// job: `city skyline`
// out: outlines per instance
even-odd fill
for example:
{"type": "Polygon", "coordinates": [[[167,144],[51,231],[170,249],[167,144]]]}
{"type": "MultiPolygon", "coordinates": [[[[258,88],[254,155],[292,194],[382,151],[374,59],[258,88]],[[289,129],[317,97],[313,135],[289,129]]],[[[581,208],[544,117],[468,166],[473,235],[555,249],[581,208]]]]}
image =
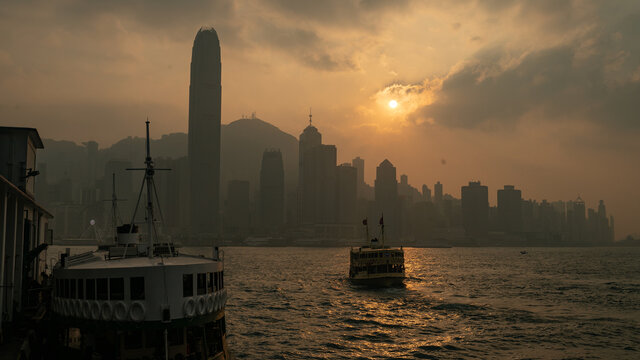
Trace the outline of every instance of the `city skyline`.
{"type": "MultiPolygon", "coordinates": [[[[635,21],[640,5],[628,1],[615,7],[596,2],[567,3],[547,2],[482,3],[462,2],[455,6],[407,1],[390,5],[361,2],[330,2],[320,6],[311,3],[263,2],[201,2],[188,6],[159,3],[149,13],[122,3],[92,9],[72,1],[62,5],[43,2],[37,7],[16,3],[7,4],[0,30],[13,35],[0,39],[0,85],[2,126],[36,126],[43,138],[97,141],[103,146],[135,132],[136,121],[151,117],[155,133],[187,132],[189,53],[194,34],[201,25],[215,25],[224,47],[222,124],[254,111],[290,134],[299,134],[310,105],[327,143],[338,145],[337,163],[344,163],[359,155],[373,164],[388,158],[417,184],[432,184],[439,180],[448,188],[458,188],[475,178],[495,190],[508,183],[524,190],[523,198],[574,199],[579,196],[592,205],[605,198],[621,233],[640,233],[635,214],[640,213],[637,158],[639,152],[637,115],[638,67],[635,21]],[[305,20],[305,26],[290,20],[297,17],[305,20]]],[[[375,168],[367,165],[365,177],[371,184],[375,168]]],[[[495,204],[497,195],[490,191],[489,202],[495,204]]]]}

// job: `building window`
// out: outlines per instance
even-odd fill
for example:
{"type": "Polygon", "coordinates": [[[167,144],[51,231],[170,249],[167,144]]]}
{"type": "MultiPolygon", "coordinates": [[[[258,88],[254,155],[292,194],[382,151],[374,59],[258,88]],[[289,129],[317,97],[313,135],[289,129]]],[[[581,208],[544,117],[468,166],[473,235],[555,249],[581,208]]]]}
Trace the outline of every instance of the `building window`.
{"type": "Polygon", "coordinates": [[[206,293],[206,273],[198,273],[197,276],[197,295],[202,295],[206,293]]]}
{"type": "Polygon", "coordinates": [[[183,277],[183,297],[189,297],[193,296],[193,274],[184,274],[183,277]]]}
{"type": "Polygon", "coordinates": [[[97,299],[100,300],[108,300],[108,282],[107,278],[100,278],[96,280],[97,290],[97,299]]]}
{"type": "Polygon", "coordinates": [[[130,292],[131,300],[144,300],[145,298],[145,290],[144,277],[134,277],[130,278],[130,292]]]}
{"type": "Polygon", "coordinates": [[[78,291],[78,298],[80,299],[84,299],[84,279],[78,279],[77,289],[78,291]]]}
{"type": "Polygon", "coordinates": [[[89,300],[95,300],[96,296],[95,295],[95,279],[86,279],[86,299],[89,300]]]}
{"type": "Polygon", "coordinates": [[[110,300],[124,300],[124,279],[122,278],[110,278],[110,300]]]}

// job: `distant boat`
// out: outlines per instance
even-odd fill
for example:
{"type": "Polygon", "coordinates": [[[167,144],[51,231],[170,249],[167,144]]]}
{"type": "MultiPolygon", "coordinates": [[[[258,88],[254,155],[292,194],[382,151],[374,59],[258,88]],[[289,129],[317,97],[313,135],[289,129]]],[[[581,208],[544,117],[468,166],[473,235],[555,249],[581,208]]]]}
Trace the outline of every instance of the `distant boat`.
{"type": "Polygon", "coordinates": [[[519,252],[521,253],[519,254],[523,254],[524,255],[529,253],[525,250],[523,250],[519,252]]]}
{"type": "Polygon", "coordinates": [[[380,241],[376,238],[369,238],[367,219],[363,220],[363,224],[366,228],[366,238],[369,242],[369,246],[363,246],[356,249],[351,248],[350,253],[350,263],[349,278],[352,283],[356,284],[387,287],[401,285],[405,277],[404,254],[402,247],[398,248],[393,248],[384,245],[384,228],[383,217],[380,222],[382,240],[380,241]]]}

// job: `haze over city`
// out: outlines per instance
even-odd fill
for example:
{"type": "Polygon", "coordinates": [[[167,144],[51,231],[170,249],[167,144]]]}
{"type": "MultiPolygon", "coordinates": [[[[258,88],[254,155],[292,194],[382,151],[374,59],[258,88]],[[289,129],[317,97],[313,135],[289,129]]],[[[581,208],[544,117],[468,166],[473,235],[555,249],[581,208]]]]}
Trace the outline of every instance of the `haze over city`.
{"type": "Polygon", "coordinates": [[[214,25],[222,45],[222,123],[228,123],[254,112],[262,119],[297,137],[308,124],[308,111],[312,108],[314,123],[323,134],[323,142],[338,146],[338,164],[359,156],[367,160],[365,179],[372,184],[376,165],[387,157],[415,187],[442,181],[446,192],[459,197],[460,187],[475,179],[488,186],[490,204],[496,205],[495,191],[510,183],[523,190],[524,199],[573,200],[580,196],[592,208],[602,198],[616,218],[616,237],[640,232],[636,218],[640,210],[638,154],[640,74],[638,27],[640,4],[629,1],[610,6],[603,2],[573,1],[472,2],[354,1],[303,2],[293,1],[136,2],[87,3],[78,1],[5,3],[0,11],[0,31],[5,34],[0,41],[0,114],[3,126],[35,126],[43,138],[81,142],[95,139],[102,149],[127,136],[141,135],[139,126],[147,116],[153,121],[153,136],[188,131],[189,64],[194,35],[202,25],[214,25]]]}

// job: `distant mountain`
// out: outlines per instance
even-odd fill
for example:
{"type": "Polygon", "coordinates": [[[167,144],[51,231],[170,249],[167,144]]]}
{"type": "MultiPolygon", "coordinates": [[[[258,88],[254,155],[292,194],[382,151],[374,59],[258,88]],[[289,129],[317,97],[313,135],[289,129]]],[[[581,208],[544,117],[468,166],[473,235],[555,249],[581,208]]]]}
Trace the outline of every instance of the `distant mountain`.
{"type": "MultiPolygon", "coordinates": [[[[260,119],[252,118],[237,120],[221,127],[221,195],[225,199],[228,180],[250,180],[252,191],[259,190],[259,175],[263,151],[267,149],[278,149],[282,152],[285,170],[285,179],[288,189],[295,189],[297,182],[298,150],[298,142],[295,137],[260,119]]],[[[70,141],[43,139],[45,149],[38,153],[38,163],[45,163],[47,167],[46,172],[47,181],[53,183],[63,178],[70,178],[78,186],[88,175],[89,167],[86,147],[70,141]]],[[[145,154],[145,139],[140,137],[127,137],[107,148],[98,150],[95,168],[97,179],[103,176],[106,162],[111,159],[128,160],[135,166],[142,166],[145,154]]],[[[172,133],[152,141],[151,145],[153,158],[178,158],[187,156],[188,136],[184,133],[172,133]]]]}
{"type": "Polygon", "coordinates": [[[227,125],[223,125],[222,129],[221,154],[221,175],[222,197],[226,196],[227,183],[231,180],[249,180],[251,184],[251,191],[259,190],[259,178],[262,156],[265,149],[279,149],[283,157],[285,175],[286,191],[294,190],[297,184],[298,168],[298,142],[295,137],[266,122],[256,118],[246,118],[237,120],[227,125]]]}

